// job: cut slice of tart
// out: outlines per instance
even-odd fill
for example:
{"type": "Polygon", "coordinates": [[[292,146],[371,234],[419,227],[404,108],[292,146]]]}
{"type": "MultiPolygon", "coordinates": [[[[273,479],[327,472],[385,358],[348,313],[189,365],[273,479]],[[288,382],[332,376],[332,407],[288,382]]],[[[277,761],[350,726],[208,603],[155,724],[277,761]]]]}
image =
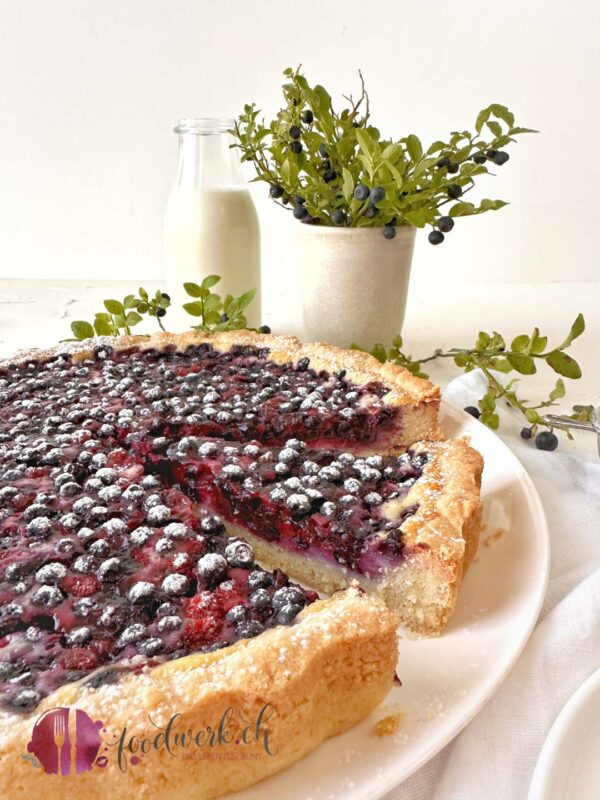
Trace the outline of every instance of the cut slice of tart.
{"type": "Polygon", "coordinates": [[[479,494],[483,459],[463,440],[417,443],[401,456],[374,455],[363,458],[350,453],[323,449],[311,450],[299,439],[288,440],[283,447],[266,447],[255,442],[246,444],[186,436],[170,449],[166,460],[158,458],[156,464],[169,472],[191,494],[223,516],[231,531],[250,541],[262,563],[281,566],[296,579],[325,593],[334,591],[354,581],[385,600],[389,607],[400,614],[401,625],[412,632],[430,635],[440,634],[453,610],[460,584],[477,548],[482,508],[479,494]]]}

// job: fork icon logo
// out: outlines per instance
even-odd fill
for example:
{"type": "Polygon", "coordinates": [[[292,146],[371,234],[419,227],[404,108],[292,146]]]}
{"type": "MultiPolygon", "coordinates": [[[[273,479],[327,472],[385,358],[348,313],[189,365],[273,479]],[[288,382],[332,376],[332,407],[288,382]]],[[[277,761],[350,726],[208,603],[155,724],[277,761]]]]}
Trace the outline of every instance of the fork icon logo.
{"type": "Polygon", "coordinates": [[[101,721],[94,721],[82,710],[73,708],[59,707],[47,711],[38,718],[33,729],[31,739],[26,749],[35,756],[47,774],[74,775],[91,770],[96,762],[96,758],[101,744],[100,732],[104,726],[101,721]]]}

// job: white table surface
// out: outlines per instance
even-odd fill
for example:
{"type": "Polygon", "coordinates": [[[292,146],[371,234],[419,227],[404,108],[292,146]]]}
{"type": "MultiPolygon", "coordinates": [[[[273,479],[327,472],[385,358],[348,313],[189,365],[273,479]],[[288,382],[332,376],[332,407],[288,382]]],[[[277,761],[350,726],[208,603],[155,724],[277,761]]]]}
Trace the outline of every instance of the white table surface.
{"type": "MultiPolygon", "coordinates": [[[[549,520],[553,556],[550,581],[540,621],[526,650],[497,694],[454,742],[387,796],[385,800],[481,800],[483,784],[486,800],[524,800],[543,741],[559,711],[583,680],[600,665],[600,499],[600,462],[596,454],[595,437],[587,433],[577,433],[574,443],[561,436],[559,450],[545,454],[518,436],[524,420],[517,414],[501,410],[501,436],[523,462],[538,488],[549,520]]],[[[408,352],[422,356],[438,347],[471,346],[478,329],[497,330],[509,339],[538,326],[552,345],[562,342],[578,312],[584,312],[588,329],[569,351],[580,362],[584,375],[579,381],[567,381],[567,395],[558,409],[567,412],[573,404],[599,403],[600,383],[596,364],[600,335],[600,283],[524,284],[485,284],[424,286],[413,282],[404,332],[408,352]]],[[[77,318],[91,320],[105,297],[122,297],[139,286],[137,281],[110,284],[97,281],[0,281],[0,357],[18,348],[50,344],[70,335],[69,323],[77,318]]],[[[277,332],[302,333],[293,288],[272,288],[268,296],[268,312],[262,318],[277,332]]],[[[557,376],[543,365],[538,374],[525,378],[521,392],[531,401],[545,397],[557,376]]],[[[443,386],[459,372],[449,360],[429,364],[431,379],[443,386]]],[[[462,381],[450,390],[461,405],[474,400],[462,381]]],[[[159,284],[146,283],[148,291],[159,284]]]]}

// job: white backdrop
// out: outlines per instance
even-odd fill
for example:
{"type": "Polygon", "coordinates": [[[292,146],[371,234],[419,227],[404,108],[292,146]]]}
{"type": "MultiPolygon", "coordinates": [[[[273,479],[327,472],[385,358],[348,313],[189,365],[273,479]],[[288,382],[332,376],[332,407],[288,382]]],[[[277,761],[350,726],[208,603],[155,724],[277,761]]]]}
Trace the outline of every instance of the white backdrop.
{"type": "MultiPolygon", "coordinates": [[[[255,100],[270,113],[278,108],[282,68],[302,63],[309,79],[323,83],[336,94],[356,90],[358,66],[366,76],[374,120],[386,134],[418,133],[427,141],[452,129],[472,126],[477,110],[492,101],[508,104],[520,124],[541,129],[541,135],[522,137],[497,179],[488,179],[482,196],[500,197],[511,202],[503,211],[460,222],[442,246],[433,249],[421,235],[415,258],[415,280],[425,287],[430,280],[474,281],[588,281],[598,279],[597,243],[600,99],[598,89],[600,9],[596,0],[510,0],[492,7],[477,0],[447,3],[401,0],[322,2],[159,0],[0,0],[0,277],[158,278],[162,275],[161,228],[164,205],[174,176],[177,141],[171,130],[178,116],[236,115],[245,101],[255,100]]],[[[254,193],[262,222],[265,271],[284,282],[293,271],[294,220],[267,200],[261,184],[254,193]]]]}

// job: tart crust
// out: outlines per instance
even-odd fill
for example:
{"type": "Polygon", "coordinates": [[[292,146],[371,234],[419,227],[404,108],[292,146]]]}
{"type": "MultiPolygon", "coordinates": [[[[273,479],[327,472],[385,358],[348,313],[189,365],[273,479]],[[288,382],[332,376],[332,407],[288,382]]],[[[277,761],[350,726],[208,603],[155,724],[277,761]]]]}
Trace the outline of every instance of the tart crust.
{"type": "MultiPolygon", "coordinates": [[[[345,731],[371,712],[388,693],[397,662],[396,618],[381,601],[352,588],[305,608],[294,625],[273,628],[250,640],[240,640],[224,650],[184,657],[133,675],[125,675],[118,683],[90,689],[75,683],[65,685],[46,698],[34,712],[26,716],[3,714],[0,736],[0,796],[9,800],[24,800],[41,795],[47,800],[98,800],[109,797],[119,800],[183,799],[206,800],[244,788],[296,762],[328,738],[345,731]],[[108,766],[74,776],[48,775],[23,759],[37,715],[57,706],[77,707],[105,725],[104,743],[112,741],[127,727],[127,735],[155,737],[157,730],[147,721],[164,728],[174,713],[183,715],[178,730],[206,731],[208,725],[215,729],[227,708],[254,724],[262,708],[268,704],[272,716],[262,725],[260,739],[241,747],[233,742],[210,747],[173,748],[173,756],[163,746],[144,755],[136,766],[119,769],[116,752],[110,755],[108,766]],[[268,754],[263,743],[265,726],[268,730],[268,754]]],[[[132,755],[126,752],[125,764],[132,755]]]]}
{"type": "MultiPolygon", "coordinates": [[[[438,424],[440,389],[428,381],[414,376],[404,368],[387,362],[383,364],[367,353],[356,350],[347,350],[325,343],[303,343],[296,337],[257,333],[247,330],[212,333],[204,333],[191,330],[177,334],[161,332],[146,336],[100,337],[80,342],[65,343],[46,349],[33,349],[19,352],[13,356],[0,361],[0,368],[30,361],[46,361],[66,352],[76,361],[88,359],[98,346],[105,345],[119,351],[137,348],[142,350],[174,348],[179,351],[205,343],[210,344],[216,351],[227,352],[238,345],[270,349],[270,359],[279,364],[296,363],[304,358],[309,358],[311,368],[332,373],[345,370],[349,381],[359,386],[374,382],[381,382],[390,389],[382,398],[385,405],[399,409],[399,414],[393,425],[381,440],[354,450],[361,453],[397,451],[403,450],[413,442],[423,439],[439,440],[444,437],[438,424]]],[[[363,401],[368,404],[380,398],[367,396],[363,401]]]]}

